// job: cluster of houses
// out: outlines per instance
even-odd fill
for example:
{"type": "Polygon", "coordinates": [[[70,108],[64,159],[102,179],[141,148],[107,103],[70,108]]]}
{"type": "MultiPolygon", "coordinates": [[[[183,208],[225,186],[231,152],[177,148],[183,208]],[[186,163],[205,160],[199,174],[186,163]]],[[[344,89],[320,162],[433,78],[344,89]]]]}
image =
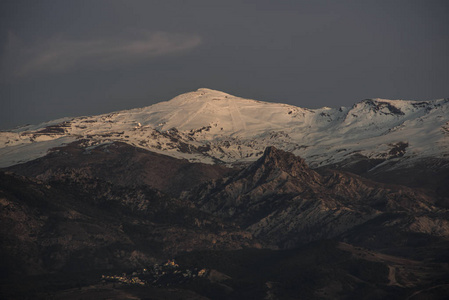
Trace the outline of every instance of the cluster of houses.
{"type": "Polygon", "coordinates": [[[173,260],[169,260],[162,264],[156,264],[147,269],[146,268],[139,271],[136,271],[130,274],[123,273],[122,275],[102,275],[102,282],[111,282],[129,285],[137,285],[168,286],[186,283],[196,278],[207,277],[209,273],[209,269],[189,268],[182,268],[173,260]]]}

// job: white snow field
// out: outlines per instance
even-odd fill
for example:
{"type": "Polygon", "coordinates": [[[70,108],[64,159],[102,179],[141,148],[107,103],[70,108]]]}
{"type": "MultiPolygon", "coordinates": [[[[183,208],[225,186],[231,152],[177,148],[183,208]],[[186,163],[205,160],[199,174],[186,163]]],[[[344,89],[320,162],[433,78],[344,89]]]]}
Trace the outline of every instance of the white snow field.
{"type": "Polygon", "coordinates": [[[24,162],[46,155],[51,149],[76,141],[81,141],[86,147],[119,141],[152,151],[196,162],[233,164],[255,161],[267,146],[274,146],[301,156],[313,167],[322,166],[341,162],[355,155],[386,160],[399,160],[408,163],[427,158],[449,158],[449,99],[419,101],[371,99],[361,101],[352,107],[309,109],[283,104],[244,99],[218,91],[203,88],[176,97],[172,100],[145,107],[95,116],[60,119],[33,126],[29,125],[0,133],[0,168],[24,162]]]}

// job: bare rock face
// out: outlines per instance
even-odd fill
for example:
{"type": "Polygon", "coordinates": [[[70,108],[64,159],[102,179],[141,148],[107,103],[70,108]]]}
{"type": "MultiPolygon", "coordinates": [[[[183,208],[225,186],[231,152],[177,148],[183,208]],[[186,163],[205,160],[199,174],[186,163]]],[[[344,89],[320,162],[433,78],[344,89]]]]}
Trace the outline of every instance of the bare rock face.
{"type": "Polygon", "coordinates": [[[283,172],[290,178],[296,178],[308,183],[310,185],[314,185],[314,183],[318,183],[320,179],[319,175],[315,172],[311,170],[305,162],[305,160],[289,152],[283,151],[272,146],[266,148],[263,157],[253,166],[263,170],[279,170],[283,172]]]}
{"type": "MultiPolygon", "coordinates": [[[[196,203],[200,209],[234,222],[251,232],[259,238],[283,248],[294,247],[315,240],[336,237],[371,220],[389,213],[401,213],[399,219],[437,211],[434,207],[434,201],[431,197],[406,187],[376,183],[349,173],[334,171],[324,171],[320,174],[310,169],[302,159],[292,154],[269,146],[261,158],[251,165],[234,175],[199,187],[184,197],[196,203]]],[[[432,219],[432,225],[439,224],[444,227],[443,222],[437,221],[439,217],[435,215],[432,219]]],[[[422,227],[415,225],[402,230],[419,231],[422,227]]],[[[440,228],[437,232],[445,232],[445,228],[440,228]]]]}

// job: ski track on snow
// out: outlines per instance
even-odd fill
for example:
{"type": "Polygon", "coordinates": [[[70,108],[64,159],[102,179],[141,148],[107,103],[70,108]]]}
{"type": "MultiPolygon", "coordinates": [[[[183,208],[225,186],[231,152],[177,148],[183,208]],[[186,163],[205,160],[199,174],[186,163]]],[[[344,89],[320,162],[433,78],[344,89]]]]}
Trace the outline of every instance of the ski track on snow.
{"type": "Polygon", "coordinates": [[[228,106],[230,114],[232,119],[233,125],[233,131],[236,132],[241,131],[245,131],[247,130],[246,123],[245,123],[239,110],[236,105],[234,98],[233,100],[228,100],[228,106]]]}
{"type": "Polygon", "coordinates": [[[189,117],[188,116],[187,120],[180,125],[178,126],[181,128],[188,124],[189,123],[196,118],[197,115],[204,111],[208,104],[205,102],[206,103],[202,104],[200,108],[194,113],[189,117]]]}

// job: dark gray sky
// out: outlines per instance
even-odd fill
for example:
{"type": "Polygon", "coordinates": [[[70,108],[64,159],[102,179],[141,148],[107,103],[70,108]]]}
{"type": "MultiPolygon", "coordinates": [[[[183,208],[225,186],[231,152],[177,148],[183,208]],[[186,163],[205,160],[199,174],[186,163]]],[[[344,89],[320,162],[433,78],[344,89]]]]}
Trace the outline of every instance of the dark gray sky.
{"type": "Polygon", "coordinates": [[[150,105],[201,87],[206,87],[253,99],[287,103],[308,108],[349,106],[365,98],[376,98],[426,100],[449,97],[449,1],[419,0],[389,1],[300,1],[234,0],[220,1],[186,1],[64,0],[43,1],[1,0],[0,5],[0,130],[27,123],[36,123],[66,116],[90,115],[150,105]]]}

